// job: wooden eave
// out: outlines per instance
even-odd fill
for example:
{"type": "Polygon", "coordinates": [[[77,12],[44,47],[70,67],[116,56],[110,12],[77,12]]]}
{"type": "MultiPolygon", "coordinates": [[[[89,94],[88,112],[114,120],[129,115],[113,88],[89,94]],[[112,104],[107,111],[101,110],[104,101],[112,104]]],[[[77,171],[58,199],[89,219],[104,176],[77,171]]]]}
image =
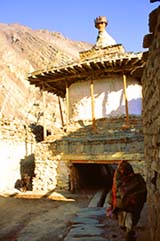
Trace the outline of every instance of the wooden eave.
{"type": "Polygon", "coordinates": [[[62,97],[63,99],[65,96],[66,88],[66,84],[69,86],[74,83],[80,81],[84,81],[92,78],[94,79],[107,76],[107,75],[122,74],[130,75],[135,73],[139,75],[135,77],[140,80],[145,63],[142,57],[142,53],[138,54],[131,54],[131,56],[125,55],[119,58],[104,58],[106,57],[79,62],[71,64],[65,66],[52,68],[48,70],[36,71],[30,74],[28,77],[29,82],[34,85],[42,89],[62,97]]]}

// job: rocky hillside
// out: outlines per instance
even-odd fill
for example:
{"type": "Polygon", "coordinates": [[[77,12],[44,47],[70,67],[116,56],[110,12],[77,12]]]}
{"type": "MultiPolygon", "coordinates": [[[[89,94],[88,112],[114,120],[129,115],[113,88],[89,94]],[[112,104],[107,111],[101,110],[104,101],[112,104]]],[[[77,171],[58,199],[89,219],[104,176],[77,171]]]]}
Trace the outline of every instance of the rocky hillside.
{"type": "MultiPolygon", "coordinates": [[[[29,73],[36,70],[41,69],[47,66],[56,66],[71,62],[79,58],[79,52],[92,47],[91,44],[83,42],[76,42],[64,37],[61,33],[54,32],[50,32],[47,30],[38,30],[36,31],[24,26],[17,24],[5,24],[1,23],[0,26],[0,93],[1,91],[0,100],[0,116],[3,117],[13,119],[17,118],[22,120],[27,123],[34,123],[40,121],[42,114],[42,93],[36,88],[30,85],[26,78],[29,73]]],[[[57,107],[57,97],[47,93],[47,109],[50,119],[55,120],[55,112],[60,111],[57,107]]]]}

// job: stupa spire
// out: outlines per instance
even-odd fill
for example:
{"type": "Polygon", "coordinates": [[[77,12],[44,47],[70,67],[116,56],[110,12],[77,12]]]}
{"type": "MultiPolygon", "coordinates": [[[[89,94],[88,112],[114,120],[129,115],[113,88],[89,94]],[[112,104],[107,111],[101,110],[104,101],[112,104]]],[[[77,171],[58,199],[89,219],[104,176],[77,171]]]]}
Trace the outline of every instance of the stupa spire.
{"type": "Polygon", "coordinates": [[[107,33],[105,29],[108,24],[108,21],[106,17],[104,16],[100,16],[98,17],[94,20],[95,26],[98,30],[98,34],[96,42],[95,47],[100,48],[102,48],[108,46],[115,45],[116,43],[116,41],[107,33]]]}

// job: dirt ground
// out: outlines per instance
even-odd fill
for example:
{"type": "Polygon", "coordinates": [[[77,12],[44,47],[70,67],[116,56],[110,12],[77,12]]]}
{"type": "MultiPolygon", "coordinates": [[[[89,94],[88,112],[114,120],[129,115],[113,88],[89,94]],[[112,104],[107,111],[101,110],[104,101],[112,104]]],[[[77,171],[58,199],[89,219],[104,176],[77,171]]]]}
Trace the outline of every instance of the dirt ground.
{"type": "Polygon", "coordinates": [[[33,199],[32,196],[29,192],[28,195],[25,193],[23,198],[22,194],[21,197],[13,194],[12,197],[7,195],[0,195],[0,241],[62,241],[69,227],[71,219],[78,210],[83,207],[87,207],[91,199],[92,195],[88,193],[82,192],[78,194],[72,194],[68,192],[55,192],[50,195],[37,195],[33,199]]]}
{"type": "MultiPolygon", "coordinates": [[[[32,194],[28,192],[23,195],[12,195],[12,197],[7,195],[0,195],[0,241],[63,241],[65,236],[68,231],[70,227],[70,221],[75,214],[80,208],[87,207],[91,200],[94,192],[82,191],[77,194],[72,194],[69,192],[57,192],[49,193],[45,195],[40,195],[38,194],[33,198],[32,194]]],[[[149,241],[148,236],[146,224],[146,213],[144,211],[138,228],[139,236],[138,241],[149,241]]]]}

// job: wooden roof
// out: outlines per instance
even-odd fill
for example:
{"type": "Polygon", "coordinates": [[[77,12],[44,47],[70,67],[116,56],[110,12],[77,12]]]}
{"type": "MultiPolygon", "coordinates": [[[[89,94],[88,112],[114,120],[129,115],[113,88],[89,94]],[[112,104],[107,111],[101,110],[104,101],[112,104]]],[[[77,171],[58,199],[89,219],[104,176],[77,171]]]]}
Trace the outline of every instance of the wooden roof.
{"type": "Polygon", "coordinates": [[[145,62],[143,58],[142,59],[143,53],[125,53],[120,56],[116,55],[112,57],[104,56],[94,59],[80,60],[77,62],[72,63],[64,66],[54,67],[51,68],[33,72],[28,77],[29,82],[34,85],[42,89],[62,97],[65,97],[66,89],[66,83],[69,87],[73,83],[79,81],[83,81],[92,79],[101,78],[115,74],[124,74],[129,75],[134,74],[134,77],[139,80],[141,79],[142,71],[144,67],[145,62]]]}

